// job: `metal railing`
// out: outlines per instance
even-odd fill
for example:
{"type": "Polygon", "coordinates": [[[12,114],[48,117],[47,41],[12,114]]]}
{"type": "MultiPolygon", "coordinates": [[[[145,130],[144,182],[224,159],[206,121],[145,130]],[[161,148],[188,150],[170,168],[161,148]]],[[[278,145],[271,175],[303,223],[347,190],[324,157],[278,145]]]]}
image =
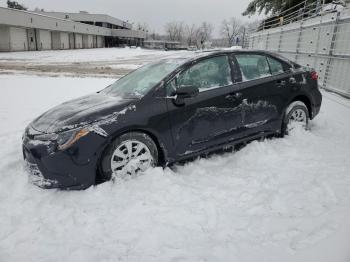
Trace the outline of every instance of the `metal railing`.
{"type": "Polygon", "coordinates": [[[325,9],[331,5],[338,6],[342,6],[342,3],[338,2],[327,4],[321,3],[321,1],[315,1],[309,2],[309,0],[305,0],[305,1],[298,4],[289,8],[262,21],[257,30],[258,31],[269,29],[300,21],[312,18],[317,16],[321,16],[330,12],[334,12],[337,10],[325,9]]]}

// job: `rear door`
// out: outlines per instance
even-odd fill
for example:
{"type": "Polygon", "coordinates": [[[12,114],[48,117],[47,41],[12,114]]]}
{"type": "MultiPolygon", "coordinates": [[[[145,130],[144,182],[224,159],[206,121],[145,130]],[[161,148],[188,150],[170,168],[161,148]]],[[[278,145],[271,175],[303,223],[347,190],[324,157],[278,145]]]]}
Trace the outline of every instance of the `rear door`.
{"type": "Polygon", "coordinates": [[[234,134],[239,134],[242,127],[242,113],[239,100],[235,99],[234,86],[232,78],[232,62],[227,55],[219,55],[194,62],[185,70],[167,84],[166,87],[168,96],[171,96],[176,88],[183,85],[191,85],[199,88],[199,94],[193,98],[185,99],[184,104],[178,105],[174,99],[167,99],[167,103],[170,121],[171,121],[174,146],[178,158],[193,154],[218,145],[224,144],[234,137],[234,134]]]}
{"type": "Polygon", "coordinates": [[[242,81],[240,84],[240,92],[242,95],[243,126],[245,135],[250,136],[265,132],[275,132],[279,130],[281,126],[281,120],[286,102],[288,98],[288,76],[285,74],[283,66],[280,69],[277,59],[276,61],[262,53],[250,53],[246,52],[237,54],[235,56],[236,61],[240,69],[242,77],[242,81]]]}

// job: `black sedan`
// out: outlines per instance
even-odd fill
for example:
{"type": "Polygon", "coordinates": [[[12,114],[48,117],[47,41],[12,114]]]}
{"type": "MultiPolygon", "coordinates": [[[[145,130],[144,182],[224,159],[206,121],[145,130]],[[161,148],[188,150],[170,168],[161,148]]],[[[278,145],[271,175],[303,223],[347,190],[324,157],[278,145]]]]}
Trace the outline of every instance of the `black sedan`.
{"type": "Polygon", "coordinates": [[[166,59],[145,66],[125,76],[111,85],[99,92],[64,103],[48,111],[33,121],[26,129],[23,138],[23,154],[33,182],[38,185],[45,188],[84,189],[97,183],[115,178],[122,179],[146,170],[153,166],[169,164],[250,140],[270,135],[285,134],[297,123],[307,128],[309,121],[317,115],[320,109],[322,97],[318,88],[317,73],[302,67],[278,55],[261,51],[232,50],[196,53],[190,57],[166,59]]]}

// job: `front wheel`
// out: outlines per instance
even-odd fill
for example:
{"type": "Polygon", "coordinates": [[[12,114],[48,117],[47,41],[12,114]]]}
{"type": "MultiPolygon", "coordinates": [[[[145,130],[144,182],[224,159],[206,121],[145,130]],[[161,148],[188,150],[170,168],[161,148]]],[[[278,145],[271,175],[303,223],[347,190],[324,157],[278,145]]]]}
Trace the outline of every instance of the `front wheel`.
{"type": "Polygon", "coordinates": [[[287,108],[285,112],[284,121],[283,120],[282,134],[286,134],[286,135],[298,125],[301,125],[306,131],[309,127],[309,112],[307,107],[303,102],[299,101],[295,101],[290,104],[287,108]]]}
{"type": "Polygon", "coordinates": [[[114,140],[110,146],[106,150],[102,158],[100,169],[103,177],[102,177],[104,181],[109,180],[112,178],[120,179],[124,179],[134,175],[140,172],[144,172],[151,167],[158,165],[158,152],[157,147],[153,140],[146,134],[138,132],[131,132],[122,135],[114,140]]]}

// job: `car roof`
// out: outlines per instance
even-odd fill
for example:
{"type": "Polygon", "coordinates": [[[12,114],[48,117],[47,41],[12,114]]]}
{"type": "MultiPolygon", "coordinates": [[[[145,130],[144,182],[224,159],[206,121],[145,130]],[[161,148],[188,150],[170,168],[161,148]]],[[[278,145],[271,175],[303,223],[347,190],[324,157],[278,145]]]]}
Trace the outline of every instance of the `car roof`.
{"type": "Polygon", "coordinates": [[[264,50],[252,49],[238,49],[224,48],[222,49],[216,49],[202,50],[194,52],[187,52],[170,56],[166,58],[165,59],[165,60],[178,59],[183,60],[184,63],[187,63],[195,61],[199,59],[217,55],[224,54],[246,53],[253,53],[268,54],[278,58],[281,60],[290,64],[292,62],[291,61],[272,52],[264,50]]]}
{"type": "Polygon", "coordinates": [[[215,55],[224,54],[240,53],[245,52],[250,53],[252,52],[257,53],[270,53],[270,52],[262,50],[246,49],[232,49],[229,48],[225,49],[214,49],[204,50],[192,52],[188,52],[179,54],[175,54],[171,56],[167,57],[170,59],[175,59],[194,60],[215,55]]]}

